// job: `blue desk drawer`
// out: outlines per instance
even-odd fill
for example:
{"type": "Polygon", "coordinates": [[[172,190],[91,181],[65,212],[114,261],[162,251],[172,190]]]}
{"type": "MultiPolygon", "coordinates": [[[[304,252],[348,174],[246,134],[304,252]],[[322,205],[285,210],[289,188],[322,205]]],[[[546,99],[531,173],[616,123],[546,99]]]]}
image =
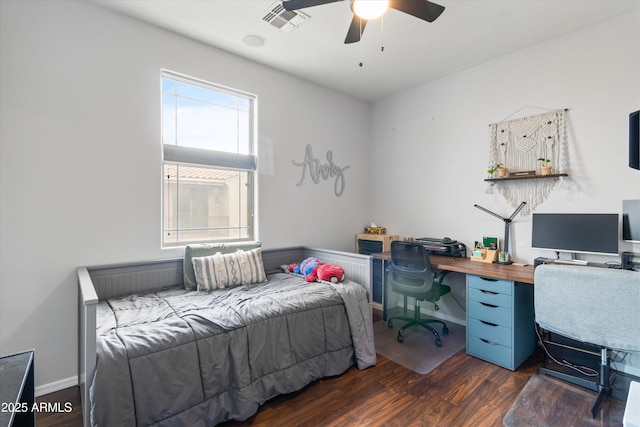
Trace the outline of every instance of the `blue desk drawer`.
{"type": "Polygon", "coordinates": [[[505,367],[509,369],[513,369],[512,362],[512,349],[508,347],[486,340],[480,338],[475,336],[469,335],[467,341],[467,353],[471,355],[496,364],[505,367]]]}
{"type": "Polygon", "coordinates": [[[509,328],[512,328],[512,309],[508,308],[489,305],[478,301],[468,300],[468,318],[474,318],[509,328]]]}
{"type": "Polygon", "coordinates": [[[467,326],[469,335],[484,339],[488,341],[503,345],[507,347],[512,347],[512,329],[508,327],[502,326],[470,317],[467,326]]]}
{"type": "Polygon", "coordinates": [[[512,297],[510,294],[498,293],[492,292],[494,291],[483,290],[476,288],[471,288],[470,286],[469,290],[468,299],[471,301],[476,301],[492,305],[497,306],[508,308],[512,308],[512,297]]]}
{"type": "Polygon", "coordinates": [[[484,277],[473,275],[467,275],[467,280],[469,288],[474,288],[493,292],[503,294],[512,295],[513,291],[513,281],[498,279],[482,278],[484,277]]]}

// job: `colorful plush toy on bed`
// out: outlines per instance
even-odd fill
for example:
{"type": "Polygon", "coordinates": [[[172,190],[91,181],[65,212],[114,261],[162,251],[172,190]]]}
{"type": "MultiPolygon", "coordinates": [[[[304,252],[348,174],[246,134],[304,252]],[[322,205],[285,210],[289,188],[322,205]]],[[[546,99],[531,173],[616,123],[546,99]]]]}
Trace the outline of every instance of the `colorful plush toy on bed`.
{"type": "Polygon", "coordinates": [[[326,264],[314,257],[308,257],[299,264],[291,264],[289,267],[289,272],[305,276],[305,280],[308,282],[313,282],[317,280],[324,281],[328,281],[333,283],[337,283],[343,281],[345,276],[343,267],[333,264],[326,264]]]}
{"type": "Polygon", "coordinates": [[[335,283],[341,282],[345,279],[345,275],[344,270],[341,266],[334,264],[323,264],[318,267],[316,274],[319,280],[335,283]]]}

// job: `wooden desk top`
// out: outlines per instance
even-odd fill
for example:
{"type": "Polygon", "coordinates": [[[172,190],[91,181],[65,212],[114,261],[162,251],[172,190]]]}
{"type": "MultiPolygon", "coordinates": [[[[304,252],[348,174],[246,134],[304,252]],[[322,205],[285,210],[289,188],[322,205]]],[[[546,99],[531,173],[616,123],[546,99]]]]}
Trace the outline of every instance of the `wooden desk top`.
{"type": "MultiPolygon", "coordinates": [[[[473,261],[468,258],[456,258],[439,255],[431,255],[430,258],[433,267],[436,269],[495,278],[500,279],[511,280],[524,283],[534,284],[534,267],[531,265],[524,266],[506,265],[473,261]]],[[[390,261],[390,252],[372,254],[372,257],[386,261],[390,261]]]]}

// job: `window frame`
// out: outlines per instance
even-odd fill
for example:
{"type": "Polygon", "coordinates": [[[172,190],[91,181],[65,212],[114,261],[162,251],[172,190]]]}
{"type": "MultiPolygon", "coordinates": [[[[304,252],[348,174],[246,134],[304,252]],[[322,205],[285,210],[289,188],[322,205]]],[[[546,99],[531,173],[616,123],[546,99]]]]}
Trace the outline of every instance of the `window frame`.
{"type": "MultiPolygon", "coordinates": [[[[160,78],[160,86],[161,104],[160,108],[161,120],[161,211],[161,245],[162,249],[169,248],[183,247],[192,243],[258,241],[257,214],[257,188],[258,184],[257,175],[257,124],[258,120],[257,109],[258,100],[256,95],[168,70],[162,68],[160,78]],[[188,232],[189,228],[180,228],[180,200],[177,194],[175,203],[177,216],[175,220],[177,237],[175,242],[168,241],[167,237],[168,223],[166,207],[168,187],[165,178],[165,169],[167,165],[185,166],[190,167],[246,172],[246,211],[243,215],[239,214],[237,218],[246,220],[246,237],[236,236],[228,238],[193,239],[180,239],[180,233],[188,232]],[[171,80],[239,98],[248,101],[248,120],[246,132],[248,139],[248,154],[243,154],[204,148],[197,148],[179,145],[176,134],[173,138],[173,142],[165,144],[164,137],[165,111],[164,107],[165,93],[163,89],[163,82],[166,78],[171,80]]],[[[245,226],[227,227],[228,230],[242,230],[245,226]]],[[[238,176],[241,182],[244,175],[240,172],[238,176]]],[[[178,192],[180,180],[175,184],[178,192]]],[[[176,118],[175,130],[179,126],[176,118]]],[[[238,196],[242,196],[242,192],[239,190],[238,196]]]]}

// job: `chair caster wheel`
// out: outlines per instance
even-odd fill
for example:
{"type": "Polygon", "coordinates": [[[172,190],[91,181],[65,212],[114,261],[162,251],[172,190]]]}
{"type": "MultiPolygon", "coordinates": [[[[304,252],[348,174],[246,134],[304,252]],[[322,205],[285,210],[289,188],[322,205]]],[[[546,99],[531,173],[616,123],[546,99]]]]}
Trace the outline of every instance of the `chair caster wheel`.
{"type": "Polygon", "coordinates": [[[393,325],[391,320],[388,320],[387,324],[388,328],[393,328],[393,325]]]}
{"type": "Polygon", "coordinates": [[[449,334],[449,328],[446,326],[444,326],[442,330],[443,335],[445,335],[445,336],[449,334]]]}
{"type": "Polygon", "coordinates": [[[439,339],[437,339],[435,343],[436,345],[436,347],[442,347],[442,341],[439,339]]]}
{"type": "Polygon", "coordinates": [[[403,335],[399,333],[397,337],[397,341],[401,343],[404,341],[404,337],[403,335]]]}

